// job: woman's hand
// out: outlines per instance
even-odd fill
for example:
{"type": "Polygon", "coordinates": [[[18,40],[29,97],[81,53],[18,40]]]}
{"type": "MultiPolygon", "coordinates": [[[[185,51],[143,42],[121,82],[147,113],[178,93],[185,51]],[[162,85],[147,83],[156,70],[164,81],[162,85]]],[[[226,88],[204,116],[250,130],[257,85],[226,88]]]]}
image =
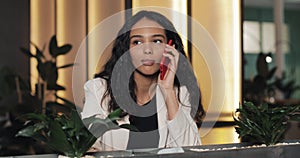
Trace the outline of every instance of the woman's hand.
{"type": "Polygon", "coordinates": [[[168,67],[167,71],[163,80],[160,79],[160,77],[159,75],[158,83],[162,88],[166,90],[171,89],[173,89],[175,76],[176,75],[177,67],[179,59],[179,52],[175,49],[175,45],[171,46],[170,46],[166,44],[165,51],[164,50],[163,56],[169,59],[169,61],[170,61],[168,65],[165,65],[168,67]]]}
{"type": "Polygon", "coordinates": [[[168,67],[168,69],[163,80],[160,79],[160,75],[158,78],[158,84],[160,87],[164,96],[167,109],[168,113],[168,119],[171,120],[175,117],[178,111],[179,107],[178,98],[177,100],[176,93],[174,87],[174,82],[178,64],[179,58],[179,52],[176,50],[174,45],[172,46],[166,45],[165,49],[165,53],[163,53],[163,57],[164,56],[170,60],[169,64],[167,65],[168,67]]]}

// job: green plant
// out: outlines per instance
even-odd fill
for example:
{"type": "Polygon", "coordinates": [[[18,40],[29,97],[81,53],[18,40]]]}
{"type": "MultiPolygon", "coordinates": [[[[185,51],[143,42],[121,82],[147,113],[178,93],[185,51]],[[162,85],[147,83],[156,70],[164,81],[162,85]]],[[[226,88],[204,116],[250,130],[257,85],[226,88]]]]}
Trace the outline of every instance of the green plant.
{"type": "Polygon", "coordinates": [[[16,136],[32,137],[36,140],[41,141],[45,143],[51,148],[56,151],[67,156],[72,157],[80,157],[84,155],[90,148],[94,144],[98,137],[102,136],[106,131],[113,129],[121,128],[125,128],[133,130],[137,129],[129,124],[125,124],[118,126],[116,120],[120,119],[120,116],[122,112],[120,108],[107,115],[109,116],[105,119],[101,119],[93,116],[86,118],[82,121],[78,114],[76,110],[72,110],[71,115],[62,114],[52,115],[48,116],[44,114],[30,113],[23,116],[27,122],[27,126],[18,132],[16,136]]]}
{"type": "Polygon", "coordinates": [[[239,135],[239,137],[251,142],[255,144],[260,144],[262,143],[268,145],[273,145],[283,140],[285,133],[287,129],[287,123],[292,120],[300,121],[300,105],[292,106],[277,106],[273,107],[265,103],[259,105],[259,106],[255,105],[251,102],[244,102],[236,111],[236,116],[234,116],[235,127],[236,131],[239,135]]]}
{"type": "MultiPolygon", "coordinates": [[[[45,52],[44,47],[41,51],[34,43],[33,45],[36,50],[35,54],[24,48],[20,50],[26,55],[37,60],[37,68],[39,75],[39,81],[43,86],[47,85],[46,89],[56,92],[53,94],[56,100],[47,100],[46,102],[44,97],[38,98],[42,100],[38,102],[41,108],[45,104],[46,112],[27,113],[18,119],[25,122],[25,127],[19,130],[16,136],[29,137],[42,142],[58,153],[71,157],[80,157],[87,152],[88,149],[93,145],[97,138],[103,135],[107,130],[118,128],[125,128],[133,130],[137,130],[133,126],[126,124],[118,126],[116,121],[120,118],[122,111],[118,109],[110,114],[105,119],[101,119],[94,116],[81,120],[81,119],[76,110],[76,105],[70,101],[57,95],[56,91],[65,90],[65,87],[57,84],[58,74],[59,69],[73,66],[73,64],[69,64],[61,66],[57,66],[57,57],[68,53],[72,47],[69,43],[62,46],[58,46],[55,34],[49,42],[49,52],[51,56],[48,60],[43,52],[45,52]]],[[[43,95],[46,92],[41,91],[43,95]]],[[[46,90],[41,88],[39,89],[46,90]]]]}
{"type": "Polygon", "coordinates": [[[49,148],[44,145],[29,138],[15,137],[15,135],[23,126],[23,122],[15,118],[28,113],[41,111],[41,104],[39,99],[31,94],[31,90],[29,84],[29,82],[24,79],[16,72],[10,67],[5,66],[0,68],[0,131],[0,156],[17,155],[25,155],[37,153],[47,153],[51,152],[49,148]]]}
{"type": "Polygon", "coordinates": [[[38,62],[37,67],[38,72],[40,77],[43,81],[47,83],[47,90],[56,90],[54,91],[61,90],[65,90],[65,87],[62,86],[57,84],[58,74],[58,70],[64,68],[70,67],[74,65],[75,64],[68,64],[61,66],[57,66],[57,58],[58,56],[67,54],[72,48],[71,44],[66,44],[58,47],[56,35],[53,35],[49,43],[49,53],[51,57],[50,59],[46,59],[44,52],[44,47],[42,50],[36,45],[32,43],[36,50],[35,54],[31,52],[31,51],[27,49],[22,47],[21,50],[23,53],[31,58],[35,58],[38,62]]]}
{"type": "Polygon", "coordinates": [[[284,97],[284,98],[289,99],[293,94],[294,93],[298,90],[300,90],[300,86],[296,85],[295,80],[291,79],[287,79],[286,75],[285,74],[284,72],[282,78],[277,78],[275,79],[275,83],[274,83],[277,88],[283,93],[284,97]]]}
{"type": "MultiPolygon", "coordinates": [[[[7,68],[1,69],[0,82],[1,91],[0,98],[0,105],[4,111],[0,112],[2,115],[9,116],[6,122],[7,126],[0,128],[0,155],[6,155],[20,154],[24,155],[28,154],[45,153],[54,152],[48,148],[45,143],[41,143],[25,137],[15,137],[16,133],[24,127],[23,122],[33,121],[29,118],[19,116],[35,113],[43,118],[47,118],[48,121],[56,119],[62,113],[63,117],[72,118],[72,110],[76,109],[76,106],[70,101],[57,95],[57,91],[64,90],[66,89],[61,85],[57,84],[58,72],[61,69],[73,66],[74,64],[59,65],[57,62],[57,57],[67,54],[72,48],[71,44],[66,44],[59,46],[57,42],[56,35],[53,35],[48,43],[49,51],[45,51],[45,46],[41,49],[35,44],[31,42],[35,49],[34,52],[21,46],[21,52],[27,56],[36,59],[37,63],[38,79],[37,77],[38,84],[36,85],[35,93],[33,93],[30,84],[24,80],[21,76],[7,68]],[[45,92],[50,92],[44,98],[45,92]],[[54,96],[49,96],[50,93],[54,96]],[[49,52],[49,55],[45,54],[49,52]],[[20,119],[15,119],[19,117],[20,119]]],[[[41,123],[39,127],[43,127],[41,123]]],[[[51,125],[57,124],[55,123],[51,125]]]]}
{"type": "Polygon", "coordinates": [[[37,62],[37,69],[39,77],[38,78],[38,82],[36,85],[35,94],[40,100],[42,111],[44,113],[70,112],[70,106],[72,103],[63,98],[62,98],[57,95],[57,91],[66,90],[64,86],[57,84],[58,76],[58,70],[70,67],[74,65],[73,63],[68,64],[60,66],[58,66],[57,62],[57,58],[62,55],[66,55],[72,49],[72,45],[66,44],[59,46],[57,40],[56,35],[53,35],[50,40],[48,46],[48,50],[49,56],[46,55],[45,46],[41,49],[35,44],[31,42],[35,49],[35,53],[33,53],[28,49],[21,47],[21,52],[31,58],[35,58],[37,62]],[[61,104],[58,100],[62,100],[65,104],[61,104]],[[51,92],[47,94],[45,98],[45,92],[51,92]]]}
{"type": "Polygon", "coordinates": [[[270,69],[268,64],[266,61],[266,57],[270,54],[259,53],[256,62],[256,69],[257,73],[253,79],[251,80],[244,80],[243,87],[243,96],[244,94],[246,100],[252,102],[257,105],[262,103],[265,102],[269,102],[266,99],[275,93],[275,88],[273,78],[278,67],[274,67],[270,69]]]}
{"type": "Polygon", "coordinates": [[[252,80],[247,80],[246,78],[243,82],[243,93],[245,100],[253,102],[256,105],[258,105],[265,102],[268,103],[276,101],[274,100],[270,99],[275,97],[276,90],[277,90],[283,94],[283,99],[290,99],[293,93],[300,89],[300,86],[299,86],[295,84],[295,80],[291,79],[286,79],[286,77],[285,72],[282,73],[282,77],[280,78],[276,77],[275,74],[277,68],[276,66],[270,69],[269,68],[269,63],[266,62],[266,57],[270,57],[271,53],[266,54],[262,53],[259,53],[256,62],[256,69],[257,73],[252,80]]]}

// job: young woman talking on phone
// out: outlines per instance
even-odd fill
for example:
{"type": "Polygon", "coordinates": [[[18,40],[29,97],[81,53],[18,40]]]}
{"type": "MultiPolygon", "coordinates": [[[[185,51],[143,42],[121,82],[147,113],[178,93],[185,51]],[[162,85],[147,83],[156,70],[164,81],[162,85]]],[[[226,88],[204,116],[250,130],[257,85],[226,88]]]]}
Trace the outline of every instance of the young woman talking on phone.
{"type": "Polygon", "coordinates": [[[164,16],[156,12],[148,11],[140,11],[127,21],[120,30],[114,43],[111,56],[100,73],[96,74],[94,79],[87,81],[84,87],[85,91],[85,102],[82,114],[82,119],[96,114],[101,118],[105,118],[109,113],[118,108],[123,109],[123,115],[122,119],[118,120],[118,124],[129,123],[136,127],[139,131],[131,131],[123,128],[107,131],[104,135],[99,138],[94,146],[98,150],[119,150],[145,148],[153,148],[174,147],[200,145],[201,143],[196,123],[200,122],[204,113],[201,101],[201,97],[197,82],[190,65],[187,61],[184,50],[181,38],[170,21],[164,16]]]}

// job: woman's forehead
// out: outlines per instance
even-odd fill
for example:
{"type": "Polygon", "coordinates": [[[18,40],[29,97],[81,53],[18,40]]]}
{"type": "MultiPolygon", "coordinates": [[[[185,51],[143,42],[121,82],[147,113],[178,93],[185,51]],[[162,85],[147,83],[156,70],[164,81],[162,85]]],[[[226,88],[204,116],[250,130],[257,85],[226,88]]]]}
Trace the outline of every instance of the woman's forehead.
{"type": "Polygon", "coordinates": [[[149,19],[144,17],[145,18],[140,19],[137,23],[133,25],[131,29],[134,30],[132,29],[147,28],[155,28],[164,29],[160,24],[155,21],[149,19]]]}

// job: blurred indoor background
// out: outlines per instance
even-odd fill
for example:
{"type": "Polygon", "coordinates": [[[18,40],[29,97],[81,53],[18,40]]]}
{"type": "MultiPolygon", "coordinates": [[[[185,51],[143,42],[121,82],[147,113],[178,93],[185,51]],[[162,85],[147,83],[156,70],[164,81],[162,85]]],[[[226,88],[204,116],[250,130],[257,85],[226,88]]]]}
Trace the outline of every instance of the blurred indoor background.
{"type": "MultiPolygon", "coordinates": [[[[298,104],[300,99],[300,93],[298,89],[300,85],[300,63],[296,61],[300,58],[300,0],[162,0],[79,0],[0,0],[0,46],[1,50],[0,65],[1,72],[0,85],[0,125],[0,152],[7,149],[5,144],[16,144],[11,149],[12,154],[18,152],[17,144],[24,140],[16,140],[12,143],[5,141],[1,136],[8,133],[13,134],[14,130],[7,128],[13,125],[7,121],[13,116],[22,113],[22,109],[26,109],[25,105],[18,104],[18,80],[13,79],[8,82],[11,86],[7,85],[8,81],[1,79],[7,74],[18,74],[28,85],[32,95],[37,93],[36,85],[39,81],[36,60],[28,57],[21,52],[20,47],[29,49],[32,53],[36,53],[36,46],[47,53],[49,41],[52,36],[56,34],[58,45],[72,44],[71,52],[56,59],[57,65],[65,65],[74,62],[79,50],[84,50],[76,60],[81,63],[81,73],[74,76],[72,68],[59,69],[57,83],[64,86],[66,90],[58,92],[58,95],[78,104],[78,109],[82,108],[83,92],[83,83],[92,78],[94,74],[101,69],[101,65],[106,58],[110,49],[110,43],[103,44],[106,39],[102,36],[88,36],[106,19],[127,9],[133,10],[116,21],[115,26],[120,26],[127,17],[139,10],[146,8],[150,10],[154,10],[160,7],[167,8],[164,14],[172,21],[183,37],[188,56],[197,76],[203,97],[204,109],[209,112],[199,130],[203,145],[234,143],[240,142],[233,123],[233,114],[245,97],[252,96],[244,89],[248,87],[248,82],[252,81],[258,73],[257,62],[259,54],[263,54],[268,67],[266,73],[274,67],[278,68],[271,81],[278,77],[285,88],[262,97],[275,104],[298,104]],[[220,58],[214,61],[219,61],[223,69],[218,69],[217,64],[213,63],[214,59],[210,59],[203,48],[198,48],[194,41],[201,41],[197,30],[200,25],[207,31],[218,50],[219,55],[212,55],[220,58]],[[171,10],[191,18],[178,18],[171,10]],[[103,52],[99,52],[99,47],[103,48],[103,52]],[[71,86],[76,79],[76,86],[71,86]],[[219,74],[221,78],[215,79],[219,74]],[[77,91],[74,98],[74,90],[77,91]],[[288,87],[289,82],[293,83],[288,87]]],[[[300,137],[298,123],[290,127],[285,139],[296,139],[300,137]]],[[[114,36],[117,32],[111,31],[110,35],[114,36]]],[[[49,53],[44,56],[49,57],[49,53]]]]}

